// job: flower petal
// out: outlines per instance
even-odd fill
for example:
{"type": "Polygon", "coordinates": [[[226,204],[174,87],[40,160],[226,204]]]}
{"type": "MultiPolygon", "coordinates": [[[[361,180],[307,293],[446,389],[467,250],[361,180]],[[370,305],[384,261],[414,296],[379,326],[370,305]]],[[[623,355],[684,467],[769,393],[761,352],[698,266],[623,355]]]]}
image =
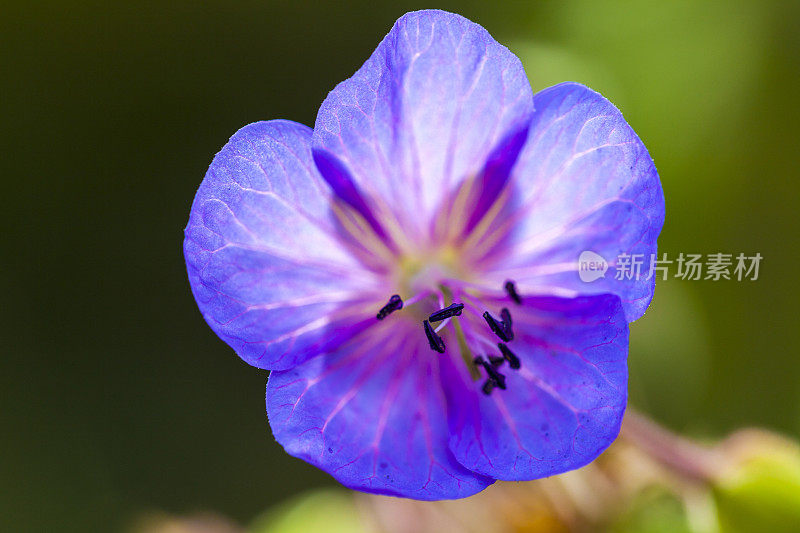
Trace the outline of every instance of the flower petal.
{"type": "Polygon", "coordinates": [[[313,141],[314,157],[323,175],[341,197],[400,241],[406,238],[415,243],[430,237],[433,218],[470,178],[481,178],[483,195],[473,201],[473,213],[457,210],[457,216],[473,219],[488,208],[507,179],[511,167],[525,139],[533,107],[532,92],[520,61],[481,27],[460,16],[435,10],[408,13],[399,19],[365,64],[349,79],[336,86],[323,103],[317,116],[313,141]]]}
{"type": "Polygon", "coordinates": [[[445,365],[443,372],[448,401],[451,436],[450,446],[458,461],[470,470],[502,480],[529,480],[556,474],[583,466],[598,456],[617,437],[627,399],[627,366],[628,328],[618,296],[601,295],[569,299],[547,297],[527,298],[523,305],[513,307],[515,339],[507,345],[520,358],[521,366],[517,371],[504,364],[499,370],[506,376],[506,390],[495,389],[488,397],[480,392],[481,382],[471,381],[464,364],[445,365]]]}
{"type": "Polygon", "coordinates": [[[504,215],[504,222],[494,236],[484,236],[481,247],[486,248],[508,231],[507,252],[496,257],[492,282],[498,284],[509,278],[516,282],[520,293],[547,293],[559,295],[614,293],[622,299],[627,319],[633,321],[642,315],[652,299],[656,276],[648,276],[651,254],[656,254],[656,241],[664,222],[664,198],[656,169],[644,145],[614,106],[599,94],[578,83],[563,83],[536,93],[535,101],[536,110],[526,144],[512,173],[516,207],[504,215]],[[591,251],[605,259],[610,268],[604,277],[588,282],[581,281],[578,272],[578,259],[583,251],[591,251]],[[636,280],[631,269],[623,269],[616,259],[621,254],[641,254],[641,276],[636,280]]]}
{"type": "Polygon", "coordinates": [[[267,389],[267,408],[270,424],[276,439],[289,453],[328,472],[347,487],[368,492],[430,500],[466,497],[483,489],[494,481],[469,471],[457,462],[448,448],[448,434],[444,393],[439,385],[439,357],[415,338],[425,341],[420,325],[412,331],[397,331],[400,326],[384,324],[336,352],[312,359],[290,370],[271,373],[267,389]]]}
{"type": "Polygon", "coordinates": [[[185,232],[184,251],[191,287],[201,311],[211,328],[247,362],[261,368],[289,368],[352,334],[352,329],[340,324],[355,325],[375,311],[374,307],[365,307],[362,300],[376,283],[373,275],[363,269],[347,249],[332,217],[329,203],[332,193],[311,160],[310,145],[311,129],[285,120],[250,124],[238,131],[215,157],[196,195],[185,232]]]}

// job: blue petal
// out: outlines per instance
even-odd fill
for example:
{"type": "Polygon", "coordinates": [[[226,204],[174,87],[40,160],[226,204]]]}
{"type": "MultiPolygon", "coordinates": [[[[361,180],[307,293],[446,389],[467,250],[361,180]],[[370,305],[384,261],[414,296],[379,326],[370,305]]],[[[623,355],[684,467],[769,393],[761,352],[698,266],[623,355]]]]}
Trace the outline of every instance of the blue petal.
{"type": "Polygon", "coordinates": [[[433,221],[473,177],[484,194],[471,200],[471,208],[454,210],[466,225],[471,224],[487,209],[508,178],[510,168],[524,142],[533,108],[531,88],[518,58],[494,40],[482,27],[454,14],[434,10],[409,13],[400,18],[364,65],[349,79],[339,84],[328,96],[318,112],[313,139],[314,157],[324,176],[341,197],[402,244],[404,240],[418,244],[430,238],[433,221]]]}
{"type": "MultiPolygon", "coordinates": [[[[535,96],[536,110],[527,141],[512,172],[517,207],[504,215],[503,227],[509,232],[506,251],[494,267],[492,282],[499,285],[506,278],[514,279],[521,293],[546,293],[564,295],[614,293],[622,299],[627,319],[632,322],[643,314],[653,296],[655,276],[648,279],[651,255],[656,253],[656,241],[664,222],[664,198],[656,169],[644,145],[614,106],[599,94],[577,83],[564,83],[542,91],[535,96]],[[578,259],[583,251],[594,252],[606,260],[610,267],[605,277],[589,282],[581,281],[578,272],[578,259]],[[616,259],[621,254],[641,254],[641,275],[637,281],[630,268],[622,270],[616,259]]],[[[482,246],[486,247],[497,240],[497,235],[484,237],[482,246]]]]}
{"type": "Polygon", "coordinates": [[[417,322],[413,331],[398,331],[397,325],[376,325],[377,331],[362,336],[337,352],[315,358],[290,370],[271,373],[267,389],[267,408],[270,424],[276,439],[289,453],[328,472],[347,487],[361,491],[407,497],[424,501],[466,497],[482,490],[494,481],[469,471],[457,462],[448,448],[448,433],[444,394],[439,383],[439,357],[426,346],[411,339],[425,339],[417,322]]]}
{"type": "Polygon", "coordinates": [[[499,368],[506,377],[507,390],[494,389],[489,397],[479,392],[481,382],[472,382],[463,365],[446,365],[443,371],[450,410],[451,448],[459,462],[472,471],[503,480],[530,480],[560,473],[583,466],[598,456],[618,435],[627,399],[627,368],[628,328],[618,296],[602,295],[568,299],[546,297],[525,299],[524,305],[513,308],[515,339],[507,345],[521,360],[521,369],[514,370],[505,365],[499,368]]]}
{"type": "Polygon", "coordinates": [[[376,283],[373,275],[365,271],[348,250],[333,220],[329,205],[332,192],[311,161],[310,145],[311,129],[285,120],[250,124],[238,131],[215,157],[196,195],[185,232],[184,250],[191,287],[201,311],[212,329],[248,363],[262,368],[279,369],[289,368],[350,336],[359,323],[374,314],[375,304],[366,307],[362,301],[376,283]]]}

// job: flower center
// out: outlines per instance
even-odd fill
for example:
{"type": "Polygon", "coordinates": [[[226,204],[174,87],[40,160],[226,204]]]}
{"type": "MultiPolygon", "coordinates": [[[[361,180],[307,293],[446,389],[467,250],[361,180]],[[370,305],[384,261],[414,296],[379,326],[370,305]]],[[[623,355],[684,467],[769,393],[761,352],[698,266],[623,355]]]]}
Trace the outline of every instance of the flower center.
{"type": "Polygon", "coordinates": [[[455,279],[467,280],[468,275],[465,266],[459,262],[459,256],[456,248],[445,246],[436,250],[424,253],[403,255],[398,262],[395,274],[396,284],[401,290],[409,294],[416,294],[426,290],[436,290],[448,280],[455,279]]]}
{"type": "MultiPolygon", "coordinates": [[[[483,292],[469,287],[470,284],[456,279],[457,270],[439,263],[419,264],[409,261],[402,265],[408,270],[400,271],[407,276],[401,281],[405,293],[413,295],[403,301],[399,294],[392,295],[384,306],[377,312],[376,319],[380,321],[395,318],[388,316],[400,310],[422,326],[419,335],[424,335],[432,351],[438,354],[444,354],[454,350],[459,353],[474,380],[479,380],[483,372],[485,378],[480,390],[488,396],[496,388],[506,390],[506,380],[500,369],[506,361],[512,370],[518,370],[522,364],[508,344],[514,339],[513,322],[510,310],[506,306],[500,309],[499,318],[488,309],[484,309],[483,292]]],[[[520,305],[522,301],[513,282],[509,280],[503,285],[507,298],[514,304],[520,305]]]]}
{"type": "Polygon", "coordinates": [[[351,208],[335,203],[335,212],[353,252],[382,275],[395,294],[387,294],[382,306],[375,310],[375,319],[387,325],[386,331],[411,331],[425,339],[434,356],[452,357],[459,355],[475,382],[485,377],[481,390],[488,395],[496,388],[504,390],[507,383],[500,369],[505,362],[513,370],[520,369],[520,361],[508,344],[514,340],[511,311],[505,305],[519,305],[523,302],[512,281],[494,289],[480,285],[480,272],[487,266],[483,263],[504,232],[500,213],[507,202],[507,195],[502,195],[470,232],[466,230],[464,217],[452,215],[464,210],[448,209],[437,220],[441,227],[427,243],[413,243],[403,237],[402,232],[390,232],[396,239],[378,235],[373,227],[351,208]],[[397,328],[397,319],[411,329],[397,328]]]}

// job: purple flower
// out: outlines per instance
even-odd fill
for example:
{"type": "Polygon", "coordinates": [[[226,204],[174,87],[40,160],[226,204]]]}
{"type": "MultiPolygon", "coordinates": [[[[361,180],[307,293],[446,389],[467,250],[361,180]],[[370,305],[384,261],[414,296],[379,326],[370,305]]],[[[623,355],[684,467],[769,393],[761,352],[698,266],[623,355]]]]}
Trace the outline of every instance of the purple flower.
{"type": "Polygon", "coordinates": [[[236,133],[214,159],[194,200],[183,246],[192,290],[208,325],[249,364],[271,370],[267,390],[267,413],[275,437],[289,453],[325,470],[349,488],[426,500],[466,497],[497,480],[529,480],[567,471],[591,462],[616,438],[626,404],[628,323],[642,315],[651,300],[655,279],[621,279],[608,275],[591,283],[581,281],[576,266],[580,253],[589,250],[609,260],[623,253],[653,255],[665,213],[657,172],[643,144],[611,103],[581,84],[563,83],[533,95],[520,61],[479,26],[459,16],[439,11],[422,11],[403,15],[360,70],[333,90],[321,105],[314,129],[283,120],[253,123],[236,133]]]}

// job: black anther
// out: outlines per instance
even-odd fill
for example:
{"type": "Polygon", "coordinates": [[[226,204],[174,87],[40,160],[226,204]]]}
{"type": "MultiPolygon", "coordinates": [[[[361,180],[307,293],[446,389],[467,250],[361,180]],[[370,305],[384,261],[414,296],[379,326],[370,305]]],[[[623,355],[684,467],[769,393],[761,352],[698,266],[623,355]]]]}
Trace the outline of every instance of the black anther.
{"type": "Polygon", "coordinates": [[[505,360],[505,358],[501,356],[497,356],[489,354],[488,357],[489,361],[493,366],[498,367],[502,365],[505,360]]]}
{"type": "Polygon", "coordinates": [[[521,304],[521,299],[519,295],[516,290],[514,282],[510,280],[507,280],[504,285],[504,287],[509,296],[517,305],[521,304]]]}
{"type": "Polygon", "coordinates": [[[506,342],[510,341],[513,337],[510,328],[507,328],[505,324],[501,321],[499,321],[495,318],[487,311],[483,313],[483,316],[492,331],[502,340],[506,342]]]}
{"type": "Polygon", "coordinates": [[[502,343],[498,343],[498,347],[503,355],[503,358],[509,362],[509,366],[513,369],[519,369],[521,365],[519,358],[508,348],[506,344],[502,343]]]}
{"type": "Polygon", "coordinates": [[[383,320],[387,316],[396,310],[402,309],[403,305],[402,299],[396,294],[391,296],[387,304],[382,307],[377,314],[377,320],[383,320]]]}
{"type": "Polygon", "coordinates": [[[501,389],[506,390],[505,376],[497,371],[492,365],[485,361],[483,357],[479,356],[474,359],[474,363],[482,366],[486,372],[488,377],[495,382],[496,386],[501,389]]]}
{"type": "Polygon", "coordinates": [[[487,379],[484,383],[482,387],[482,391],[485,395],[489,396],[494,388],[496,384],[494,380],[490,379],[487,379]]]}
{"type": "Polygon", "coordinates": [[[424,330],[430,346],[434,351],[441,353],[445,353],[445,345],[443,340],[434,330],[430,324],[428,320],[424,320],[423,323],[424,330]]]}
{"type": "Polygon", "coordinates": [[[514,336],[512,328],[512,321],[510,313],[507,308],[503,308],[500,314],[503,325],[504,328],[509,341],[514,339],[514,336]]]}
{"type": "Polygon", "coordinates": [[[459,303],[454,303],[449,306],[432,313],[429,317],[429,322],[437,322],[455,316],[460,316],[465,304],[459,303]]]}

